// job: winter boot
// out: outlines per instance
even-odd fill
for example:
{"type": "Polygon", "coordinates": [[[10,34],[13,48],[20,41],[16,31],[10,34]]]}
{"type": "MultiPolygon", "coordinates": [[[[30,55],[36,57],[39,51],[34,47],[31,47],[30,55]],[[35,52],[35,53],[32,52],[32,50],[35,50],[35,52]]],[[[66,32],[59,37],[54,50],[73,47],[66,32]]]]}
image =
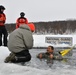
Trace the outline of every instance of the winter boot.
{"type": "Polygon", "coordinates": [[[6,58],[4,62],[7,63],[11,63],[15,58],[15,54],[13,53],[9,53],[11,54],[7,57],[6,58]]]}

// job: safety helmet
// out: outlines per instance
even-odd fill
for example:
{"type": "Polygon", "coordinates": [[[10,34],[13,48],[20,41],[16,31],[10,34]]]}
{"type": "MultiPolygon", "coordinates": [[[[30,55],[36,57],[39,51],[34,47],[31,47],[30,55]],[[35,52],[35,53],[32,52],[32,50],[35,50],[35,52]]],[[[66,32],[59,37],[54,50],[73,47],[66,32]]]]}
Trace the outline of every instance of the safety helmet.
{"type": "Polygon", "coordinates": [[[21,16],[25,16],[25,13],[23,12],[20,13],[21,16]]]}
{"type": "Polygon", "coordinates": [[[0,4],[0,9],[6,10],[5,9],[5,7],[1,5],[0,4]]]}

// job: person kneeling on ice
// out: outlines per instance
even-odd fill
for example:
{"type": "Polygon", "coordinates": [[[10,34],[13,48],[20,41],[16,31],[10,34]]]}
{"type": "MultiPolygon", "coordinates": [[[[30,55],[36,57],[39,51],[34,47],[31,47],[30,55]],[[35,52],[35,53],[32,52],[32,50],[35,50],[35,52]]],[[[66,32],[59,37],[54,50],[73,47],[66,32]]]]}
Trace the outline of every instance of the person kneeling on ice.
{"type": "Polygon", "coordinates": [[[29,27],[28,25],[22,25],[17,29],[16,29],[9,35],[8,46],[9,51],[11,52],[9,56],[7,57],[6,58],[4,62],[6,63],[11,62],[13,63],[26,62],[31,60],[31,56],[29,52],[29,48],[30,50],[33,46],[33,39],[32,32],[29,27]]]}
{"type": "Polygon", "coordinates": [[[54,47],[52,46],[48,46],[46,52],[42,53],[39,53],[37,56],[37,58],[41,59],[45,58],[46,59],[51,59],[58,60],[62,60],[63,59],[61,55],[57,52],[54,52],[54,47]]]}

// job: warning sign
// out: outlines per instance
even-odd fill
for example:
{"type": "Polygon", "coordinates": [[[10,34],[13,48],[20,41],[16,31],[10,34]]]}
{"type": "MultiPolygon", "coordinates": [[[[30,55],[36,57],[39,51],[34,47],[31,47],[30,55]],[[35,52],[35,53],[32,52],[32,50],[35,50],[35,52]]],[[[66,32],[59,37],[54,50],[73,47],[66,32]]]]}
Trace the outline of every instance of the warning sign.
{"type": "Polygon", "coordinates": [[[45,42],[48,43],[52,44],[53,45],[62,44],[66,44],[70,46],[72,46],[72,39],[73,41],[72,37],[45,37],[45,42]]]}

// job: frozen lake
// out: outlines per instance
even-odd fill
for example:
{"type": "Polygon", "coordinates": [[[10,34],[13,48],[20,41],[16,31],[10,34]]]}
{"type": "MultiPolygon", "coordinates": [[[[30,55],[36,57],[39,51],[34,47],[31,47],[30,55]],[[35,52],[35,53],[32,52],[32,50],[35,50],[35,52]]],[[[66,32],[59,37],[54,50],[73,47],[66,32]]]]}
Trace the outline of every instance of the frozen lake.
{"type": "Polygon", "coordinates": [[[4,47],[0,47],[0,75],[32,75],[30,74],[35,75],[51,75],[49,74],[54,75],[76,75],[76,71],[75,73],[76,69],[76,52],[74,49],[73,51],[73,55],[69,57],[68,58],[70,59],[59,61],[55,60],[53,61],[49,61],[49,62],[46,60],[40,60],[36,58],[36,55],[41,52],[45,52],[46,49],[31,49],[30,52],[32,56],[32,58],[30,62],[26,63],[25,62],[25,66],[21,66],[20,64],[16,65],[18,64],[8,63],[4,63],[4,60],[6,56],[8,56],[9,53],[8,48],[4,47]]]}

